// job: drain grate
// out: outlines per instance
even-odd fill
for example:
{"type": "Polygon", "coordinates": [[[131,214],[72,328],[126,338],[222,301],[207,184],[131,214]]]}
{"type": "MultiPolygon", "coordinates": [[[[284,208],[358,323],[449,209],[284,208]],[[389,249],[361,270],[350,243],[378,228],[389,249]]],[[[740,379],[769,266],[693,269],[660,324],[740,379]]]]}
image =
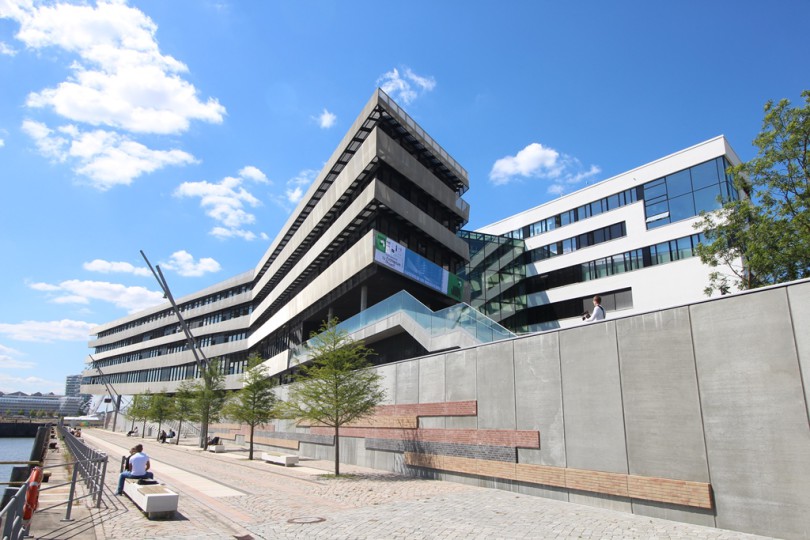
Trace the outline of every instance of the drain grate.
{"type": "Polygon", "coordinates": [[[324,522],[326,518],[316,517],[299,517],[293,518],[288,520],[287,522],[293,524],[308,524],[324,522]]]}

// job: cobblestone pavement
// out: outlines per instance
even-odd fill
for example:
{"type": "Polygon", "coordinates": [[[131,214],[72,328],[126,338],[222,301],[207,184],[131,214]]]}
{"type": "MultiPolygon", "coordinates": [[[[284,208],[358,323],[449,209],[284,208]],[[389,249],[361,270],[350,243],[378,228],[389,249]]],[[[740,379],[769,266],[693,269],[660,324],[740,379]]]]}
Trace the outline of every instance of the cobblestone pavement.
{"type": "Polygon", "coordinates": [[[122,435],[94,429],[85,431],[86,443],[110,454],[107,508],[93,511],[96,538],[115,539],[186,538],[215,539],[302,539],[316,538],[375,539],[538,538],[561,539],[598,538],[606,539],[648,538],[751,539],[763,537],[657,519],[496,490],[439,481],[403,477],[393,474],[344,465],[340,471],[353,477],[336,479],[322,476],[331,470],[331,463],[304,459],[299,467],[289,468],[248,460],[246,451],[231,446],[225,454],[204,453],[190,442],[176,446],[143,439],[129,439],[122,435]],[[141,441],[151,459],[156,477],[181,493],[177,515],[171,520],[148,520],[127,497],[111,496],[117,480],[117,461],[127,447],[141,441]]]}

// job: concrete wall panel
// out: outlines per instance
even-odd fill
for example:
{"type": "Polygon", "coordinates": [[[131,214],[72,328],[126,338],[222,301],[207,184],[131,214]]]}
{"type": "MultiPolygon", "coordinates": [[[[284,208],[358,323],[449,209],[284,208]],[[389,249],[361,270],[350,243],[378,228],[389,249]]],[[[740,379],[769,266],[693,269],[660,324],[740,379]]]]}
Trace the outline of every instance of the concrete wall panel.
{"type": "Polygon", "coordinates": [[[807,514],[810,502],[810,435],[797,355],[785,288],[778,288],[756,293],[690,306],[711,479],[716,502],[718,527],[788,538],[807,538],[809,533],[807,514]]]}
{"type": "Polygon", "coordinates": [[[790,307],[793,329],[795,337],[803,383],[805,404],[810,418],[810,371],[810,329],[810,294],[810,281],[791,286],[787,289],[790,307]]]}
{"type": "Polygon", "coordinates": [[[419,364],[416,360],[409,362],[401,362],[396,364],[396,404],[418,403],[419,399],[419,364]]]}
{"type": "MultiPolygon", "coordinates": [[[[445,390],[446,386],[445,375],[445,355],[441,354],[420,359],[419,362],[419,403],[436,403],[445,401],[445,390]]],[[[439,429],[445,428],[446,422],[444,417],[424,417],[419,419],[419,426],[423,428],[439,429]]]]}
{"type": "Polygon", "coordinates": [[[477,367],[478,392],[478,429],[515,429],[515,378],[513,358],[513,340],[488,344],[478,348],[477,367]]]}
{"type": "Polygon", "coordinates": [[[381,366],[376,368],[377,373],[382,376],[381,383],[381,387],[386,391],[386,397],[385,404],[392,404],[396,403],[396,364],[388,364],[390,365],[381,366]]]}
{"type": "Polygon", "coordinates": [[[617,322],[607,321],[583,326],[559,332],[565,427],[566,459],[567,467],[621,473],[627,473],[627,458],[615,326],[617,322]]]}
{"type": "Polygon", "coordinates": [[[704,482],[709,481],[688,308],[683,307],[620,320],[616,322],[621,365],[622,388],[627,436],[629,474],[704,482]]]}
{"type": "MultiPolygon", "coordinates": [[[[476,369],[477,349],[473,348],[460,351],[447,353],[445,357],[446,367],[446,398],[447,402],[477,400],[477,388],[476,369]]],[[[474,429],[478,427],[478,419],[474,416],[469,417],[447,417],[445,426],[452,429],[474,429]]]]}
{"type": "Polygon", "coordinates": [[[523,462],[561,467],[565,467],[565,441],[560,364],[559,333],[546,333],[514,341],[516,413],[516,430],[538,430],[540,434],[540,450],[530,449],[519,449],[519,461],[523,462]]]}

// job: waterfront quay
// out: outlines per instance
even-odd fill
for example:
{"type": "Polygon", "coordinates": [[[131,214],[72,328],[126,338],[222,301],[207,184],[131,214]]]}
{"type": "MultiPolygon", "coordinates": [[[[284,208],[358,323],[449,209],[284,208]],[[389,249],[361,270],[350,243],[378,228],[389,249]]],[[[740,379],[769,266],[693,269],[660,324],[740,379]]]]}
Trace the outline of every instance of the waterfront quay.
{"type": "Polygon", "coordinates": [[[561,539],[595,538],[676,539],[751,539],[764,537],[657,519],[462,484],[414,478],[341,464],[342,478],[331,478],[332,462],[302,459],[297,467],[285,467],[247,459],[247,449],[228,445],[226,453],[203,452],[191,438],[176,445],[86,427],[82,434],[86,444],[110,455],[102,508],[90,508],[87,498],[75,506],[71,522],[62,522],[57,514],[34,516],[31,533],[35,539],[298,539],[323,538],[364,539],[487,539],[538,538],[561,539]],[[150,457],[154,476],[180,495],[178,510],[173,519],[148,520],[126,496],[114,496],[121,455],[140,442],[150,457]]]}

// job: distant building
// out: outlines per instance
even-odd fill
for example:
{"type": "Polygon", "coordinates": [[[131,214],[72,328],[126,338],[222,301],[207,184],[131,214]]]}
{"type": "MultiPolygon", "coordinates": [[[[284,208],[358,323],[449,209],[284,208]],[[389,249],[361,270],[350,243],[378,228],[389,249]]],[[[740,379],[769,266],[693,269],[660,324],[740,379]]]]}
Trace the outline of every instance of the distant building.
{"type": "Polygon", "coordinates": [[[59,396],[52,393],[46,394],[36,393],[28,395],[22,392],[15,392],[6,394],[0,393],[0,413],[4,416],[14,416],[18,415],[29,416],[41,412],[56,416],[70,416],[77,415],[84,399],[78,396],[59,396]]]}
{"type": "Polygon", "coordinates": [[[92,399],[92,394],[81,394],[81,383],[82,377],[81,373],[76,375],[70,375],[66,377],[65,396],[79,397],[82,398],[82,403],[80,407],[80,413],[86,413],[92,399]]]}

